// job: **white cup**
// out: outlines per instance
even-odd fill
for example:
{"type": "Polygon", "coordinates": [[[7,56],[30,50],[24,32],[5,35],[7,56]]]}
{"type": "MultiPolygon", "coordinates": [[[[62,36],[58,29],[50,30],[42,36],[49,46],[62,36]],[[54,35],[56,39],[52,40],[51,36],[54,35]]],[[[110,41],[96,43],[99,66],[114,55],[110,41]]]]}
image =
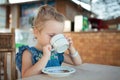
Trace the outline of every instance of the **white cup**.
{"type": "Polygon", "coordinates": [[[53,51],[54,50],[59,53],[61,53],[68,49],[69,45],[69,43],[63,34],[58,34],[54,36],[53,36],[50,42],[50,43],[53,47],[53,51]]]}

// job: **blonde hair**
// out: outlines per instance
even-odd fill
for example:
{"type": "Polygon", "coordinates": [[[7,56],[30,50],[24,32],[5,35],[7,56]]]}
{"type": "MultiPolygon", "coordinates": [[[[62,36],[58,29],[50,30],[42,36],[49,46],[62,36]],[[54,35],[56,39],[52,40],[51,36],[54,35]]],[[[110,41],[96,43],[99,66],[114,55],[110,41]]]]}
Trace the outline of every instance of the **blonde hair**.
{"type": "Polygon", "coordinates": [[[43,24],[47,21],[50,20],[55,20],[59,22],[64,22],[65,18],[62,14],[58,12],[55,8],[47,5],[42,5],[44,6],[40,6],[39,9],[37,16],[34,18],[33,25],[35,28],[39,28],[41,30],[43,28],[43,24]]]}

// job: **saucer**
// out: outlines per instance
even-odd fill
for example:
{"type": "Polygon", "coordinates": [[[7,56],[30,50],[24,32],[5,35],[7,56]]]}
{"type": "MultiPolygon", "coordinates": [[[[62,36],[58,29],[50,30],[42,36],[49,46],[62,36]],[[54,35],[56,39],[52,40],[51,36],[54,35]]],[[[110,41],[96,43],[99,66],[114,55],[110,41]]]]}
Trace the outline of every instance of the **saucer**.
{"type": "Polygon", "coordinates": [[[63,77],[68,76],[76,71],[74,68],[66,66],[59,66],[55,67],[48,67],[43,69],[42,72],[49,75],[49,76],[56,77],[63,77]]]}

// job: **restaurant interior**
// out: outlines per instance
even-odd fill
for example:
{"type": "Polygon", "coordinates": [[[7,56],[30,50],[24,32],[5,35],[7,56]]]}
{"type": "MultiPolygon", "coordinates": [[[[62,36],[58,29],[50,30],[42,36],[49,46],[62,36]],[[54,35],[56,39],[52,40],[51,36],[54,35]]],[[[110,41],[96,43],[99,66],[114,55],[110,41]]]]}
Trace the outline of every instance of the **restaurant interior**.
{"type": "MultiPolygon", "coordinates": [[[[64,33],[64,34],[69,36],[73,39],[74,45],[81,57],[83,66],[87,66],[87,68],[93,68],[97,70],[99,68],[95,68],[93,67],[96,63],[96,67],[98,65],[104,65],[110,67],[114,67],[109,69],[113,70],[113,73],[112,71],[105,74],[111,73],[112,74],[106,76],[106,78],[104,75],[98,76],[95,77],[96,74],[90,76],[86,73],[87,77],[89,78],[86,78],[85,73],[81,74],[82,73],[78,74],[81,75],[81,79],[74,77],[70,79],[68,78],[70,77],[64,78],[62,79],[65,80],[74,80],[72,79],[81,80],[119,80],[120,78],[120,0],[0,0],[0,80],[16,80],[21,78],[21,74],[19,71],[16,66],[15,59],[16,54],[20,46],[25,45],[34,46],[36,43],[32,30],[34,17],[37,15],[37,11],[38,7],[42,5],[47,4],[54,7],[65,16],[64,33]],[[88,63],[89,64],[93,64],[93,65],[89,67],[88,63]],[[91,76],[94,76],[93,79],[91,76]],[[109,76],[113,76],[112,78],[109,76]]],[[[48,77],[49,79],[47,80],[61,80],[61,78],[54,78],[48,77]]],[[[32,77],[27,79],[27,78],[24,80],[39,80],[37,75],[36,79],[32,78],[32,77]]],[[[80,66],[80,70],[84,67],[80,66]]],[[[43,77],[44,80],[48,79],[43,77]]],[[[92,71],[91,69],[91,73],[92,75],[92,71]]],[[[103,69],[102,67],[101,70],[103,69]]]]}

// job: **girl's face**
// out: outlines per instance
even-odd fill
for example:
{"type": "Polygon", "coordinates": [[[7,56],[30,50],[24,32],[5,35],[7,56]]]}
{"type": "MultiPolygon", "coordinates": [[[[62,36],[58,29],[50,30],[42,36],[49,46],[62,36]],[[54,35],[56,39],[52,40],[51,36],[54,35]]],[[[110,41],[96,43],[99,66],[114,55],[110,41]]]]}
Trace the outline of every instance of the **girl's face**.
{"type": "Polygon", "coordinates": [[[42,47],[48,44],[50,44],[50,41],[53,36],[57,34],[63,33],[64,26],[63,28],[64,25],[65,24],[54,20],[48,20],[50,21],[46,21],[44,25],[44,27],[41,31],[41,33],[39,30],[35,30],[37,31],[33,33],[35,33],[35,37],[37,37],[38,43],[38,45],[42,46],[42,47]]]}

